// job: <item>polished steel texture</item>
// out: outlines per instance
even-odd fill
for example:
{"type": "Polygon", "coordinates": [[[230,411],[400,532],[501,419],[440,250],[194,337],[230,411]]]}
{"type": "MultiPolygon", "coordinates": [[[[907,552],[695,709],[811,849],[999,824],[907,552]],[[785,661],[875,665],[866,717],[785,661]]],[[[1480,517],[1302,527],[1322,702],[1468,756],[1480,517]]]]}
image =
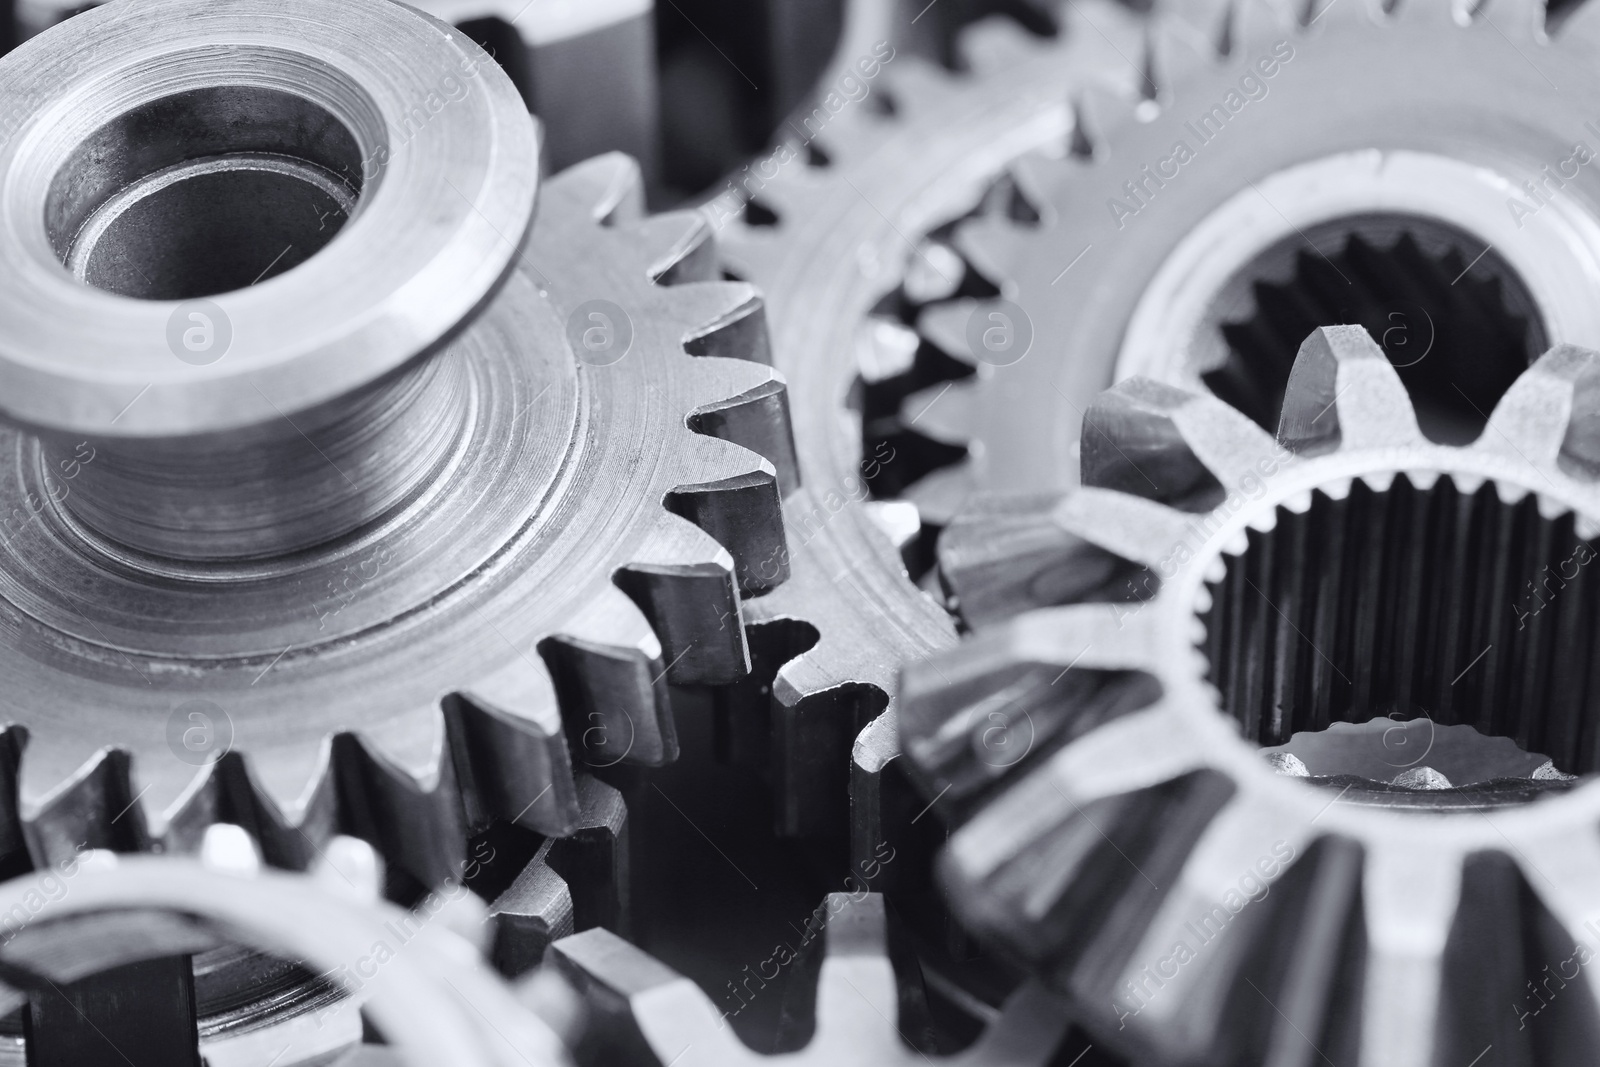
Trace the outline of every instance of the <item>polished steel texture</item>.
{"type": "Polygon", "coordinates": [[[738,591],[771,587],[783,574],[754,564],[780,554],[779,482],[792,475],[782,382],[767,365],[761,301],[748,286],[715,281],[708,227],[693,214],[644,218],[638,170],[623,157],[599,157],[538,187],[536,129],[507,77],[461,34],[396,3],[165,2],[97,7],[0,59],[0,80],[17,104],[0,129],[1,210],[10,238],[0,249],[0,408],[6,418],[4,577],[9,637],[0,653],[19,801],[6,822],[41,862],[81,845],[189,850],[214,820],[247,824],[272,863],[302,867],[334,832],[364,835],[426,885],[458,869],[468,830],[498,816],[555,836],[575,828],[580,808],[570,761],[658,763],[675,755],[667,682],[730,682],[747,670],[738,591]],[[280,245],[272,224],[285,202],[302,208],[305,244],[280,245]]]}
{"type": "Polygon", "coordinates": [[[1056,491],[1076,483],[1081,415],[1101,387],[1136,373],[1215,392],[1270,429],[1296,347],[1309,329],[1335,322],[1362,322],[1385,344],[1417,398],[1425,432],[1439,439],[1468,439],[1514,376],[1551,343],[1600,346],[1600,319],[1590,295],[1600,277],[1594,167],[1584,165],[1581,101],[1592,95],[1595,6],[1572,4],[1547,28],[1544,3],[1502,0],[1469,6],[1441,0],[1296,6],[1264,0],[1181,5],[1157,18],[1144,48],[1126,53],[1144,77],[1135,90],[1081,92],[1072,151],[1061,158],[1029,157],[1014,168],[1007,203],[957,225],[951,243],[985,286],[926,309],[918,325],[924,345],[894,427],[939,453],[932,470],[904,492],[929,524],[944,525],[976,491],[1056,491]],[[1453,362],[1419,358],[1430,344],[1459,353],[1453,362]]]}
{"type": "Polygon", "coordinates": [[[755,1067],[772,1062],[838,1067],[910,1067],[915,1064],[946,1064],[964,1067],[1043,1067],[1056,1051],[1068,1025],[1063,1003],[1034,982],[1021,988],[974,1043],[956,1054],[932,1057],[907,1044],[901,985],[889,957],[884,902],[879,894],[830,894],[809,919],[799,948],[780,960],[783,967],[818,954],[814,941],[819,933],[823,944],[814,987],[795,1011],[798,1027],[811,1027],[812,1035],[801,1049],[773,1057],[754,1052],[740,1042],[712,1001],[692,982],[610,932],[599,928],[558,941],[552,946],[554,963],[584,995],[597,1025],[607,1032],[606,1052],[641,1062],[681,1063],[686,1067],[755,1067]]]}
{"type": "Polygon", "coordinates": [[[800,461],[800,488],[785,499],[790,581],[746,606],[754,641],[770,643],[779,666],[770,692],[772,758],[779,826],[788,834],[819,834],[839,825],[848,784],[857,849],[869,857],[894,821],[917,811],[884,815],[880,776],[897,752],[892,697],[897,666],[951,644],[955,634],[946,613],[912,584],[895,549],[915,532],[916,516],[905,505],[871,499],[915,459],[890,445],[863,452],[859,383],[895,375],[916,345],[910,329],[895,317],[908,275],[959,285],[959,276],[940,279],[937,248],[911,248],[905,239],[970,210],[1017,155],[1051,142],[1068,143],[1073,118],[1067,105],[1072,85],[1088,78],[1114,79],[1126,67],[1116,48],[1138,46],[1140,19],[1114,4],[1086,2],[1063,8],[1059,38],[1035,41],[1010,21],[996,20],[965,31],[967,74],[960,77],[895,48],[896,4],[878,0],[850,5],[845,36],[813,106],[796,114],[784,143],[745,169],[702,210],[722,229],[720,247],[727,270],[766,292],[775,366],[787,377],[800,461]]]}
{"type": "Polygon", "coordinates": [[[1591,1047],[1596,986],[1575,980],[1561,1010],[1532,1021],[1523,988],[1591,942],[1600,890],[1600,786],[1526,758],[1497,778],[1453,787],[1431,763],[1454,766],[1462,730],[1549,755],[1559,770],[1588,775],[1600,751],[1592,664],[1600,628],[1589,561],[1600,525],[1599,353],[1554,347],[1511,385],[1474,443],[1448,446],[1427,440],[1396,369],[1359,325],[1313,332],[1290,373],[1277,440],[1224,402],[1144,378],[1129,379],[1099,397],[1084,417],[1082,486],[1060,497],[981,502],[946,561],[949,584],[973,610],[974,638],[905,673],[901,694],[904,747],[924,786],[958,821],[941,868],[959,914],[1059,988],[1103,1037],[1168,1064],[1331,1062],[1390,1067],[1466,1062],[1492,1044],[1498,1063],[1565,1064],[1591,1047]],[[1314,776],[1270,749],[1303,732],[1391,716],[1364,764],[1333,759],[1314,776]]]}

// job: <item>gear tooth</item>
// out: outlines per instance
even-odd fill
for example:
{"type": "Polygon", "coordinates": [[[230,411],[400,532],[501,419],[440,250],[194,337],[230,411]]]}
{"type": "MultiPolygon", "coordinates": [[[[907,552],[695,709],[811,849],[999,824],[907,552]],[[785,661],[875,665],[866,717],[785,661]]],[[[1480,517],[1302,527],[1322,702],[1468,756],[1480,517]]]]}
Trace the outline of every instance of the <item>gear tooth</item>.
{"type": "Polygon", "coordinates": [[[453,718],[465,777],[464,792],[475,803],[471,822],[478,826],[497,816],[552,837],[569,833],[578,819],[578,800],[555,690],[547,666],[535,655],[522,654],[499,670],[472,683],[447,705],[453,718]]]}
{"type": "Polygon", "coordinates": [[[901,425],[933,440],[962,447],[973,437],[975,391],[968,380],[933,385],[912,394],[902,401],[900,412],[901,425]]]}
{"type": "Polygon", "coordinates": [[[717,280],[719,276],[716,245],[710,222],[699,212],[679,211],[649,217],[637,226],[643,253],[649,264],[649,274],[658,284],[669,285],[717,280]]]}
{"type": "Polygon", "coordinates": [[[1175,89],[1201,74],[1216,61],[1216,52],[1197,28],[1182,18],[1158,18],[1151,21],[1146,32],[1144,61],[1143,65],[1145,81],[1141,91],[1151,98],[1169,102],[1175,89]]]}
{"type": "MultiPolygon", "coordinates": [[[[1018,263],[1030,243],[1030,231],[1006,217],[989,215],[977,217],[961,224],[954,233],[954,243],[958,252],[979,275],[1001,288],[1008,284],[1018,263]]],[[[964,298],[950,304],[935,305],[925,310],[919,318],[919,330],[930,315],[953,317],[955,308],[965,309],[968,318],[980,306],[989,302],[964,298]]],[[[959,330],[946,335],[955,343],[955,349],[946,353],[967,362],[973,361],[965,335],[965,318],[961,318],[959,330]]]]}
{"type": "Polygon", "coordinates": [[[1023,761],[1116,718],[1134,713],[1156,699],[1159,689],[1145,672],[1154,668],[1154,634],[1149,627],[1150,617],[1103,604],[1083,604],[1036,611],[990,628],[952,650],[903,668],[899,690],[902,745],[912,767],[932,795],[948,792],[953,802],[969,797],[1015,769],[1023,761]]]}
{"type": "Polygon", "coordinates": [[[1555,463],[1570,476],[1590,482],[1600,478],[1600,352],[1562,344],[1549,350],[1513,383],[1491,413],[1487,428],[1475,447],[1502,453],[1507,459],[1545,466],[1555,463]]]}
{"type": "Polygon", "coordinates": [[[1292,0],[1229,0],[1222,18],[1218,49],[1228,56],[1258,57],[1270,53],[1273,47],[1293,32],[1295,17],[1292,0]],[[1220,47],[1220,41],[1227,41],[1227,47],[1220,47]]]}
{"type": "Polygon", "coordinates": [[[747,591],[770,589],[788,579],[789,563],[782,505],[776,473],[772,464],[752,451],[714,437],[694,435],[695,463],[681,475],[686,479],[667,494],[667,509],[694,523],[727,549],[733,560],[740,587],[747,591]]]}
{"type": "MultiPolygon", "coordinates": [[[[959,103],[962,89],[942,67],[919,57],[908,56],[890,65],[885,72],[888,92],[894,103],[897,122],[915,121],[915,115],[946,115],[951,107],[959,103]]],[[[876,119],[875,141],[881,143],[883,119],[863,109],[864,116],[876,119]]]]}
{"type": "MultiPolygon", "coordinates": [[[[1132,494],[1086,486],[1067,495],[1055,519],[1063,530],[1099,547],[1152,570],[1169,565],[1175,547],[1191,535],[1195,526],[1192,516],[1167,505],[1132,494]]],[[[1144,588],[1140,578],[1141,597],[1144,588]]]]}
{"type": "Polygon", "coordinates": [[[622,1062],[648,1062],[655,1057],[649,1048],[695,1049],[710,1062],[746,1063],[751,1056],[705,994],[692,982],[608,930],[596,928],[553,942],[550,955],[565,978],[580,990],[599,1017],[590,1024],[593,1029],[622,1030],[641,1054],[622,1062]]]}
{"type": "Polygon", "coordinates": [[[1014,19],[998,16],[989,16],[961,30],[957,43],[957,52],[965,69],[978,78],[995,76],[1033,59],[1043,48],[1014,19]]]}
{"type": "Polygon", "coordinates": [[[1073,165],[1065,160],[1051,157],[1035,152],[1025,155],[1014,161],[1008,171],[1016,193],[1042,224],[1048,225],[1055,215],[1053,205],[1059,188],[1067,178],[1073,165]]]}
{"type": "Polygon", "coordinates": [[[492,928],[489,956],[497,971],[510,977],[519,976],[536,967],[553,941],[573,935],[574,903],[569,886],[546,862],[551,845],[548,841],[502,893],[488,906],[487,919],[492,928]]]}
{"type": "MultiPolygon", "coordinates": [[[[1195,949],[1195,955],[1138,1014],[1134,1023],[1142,1036],[1158,1049],[1165,1062],[1199,1062],[1223,1037],[1238,1041],[1242,1034],[1228,1034],[1225,993],[1238,988],[1262,939],[1272,937],[1274,907],[1265,902],[1273,876],[1261,874],[1262,864],[1277,873],[1282,848],[1294,855],[1304,850],[1311,829],[1301,816],[1263,798],[1234,796],[1204,828],[1181,871],[1119,971],[1105,970],[1115,983],[1101,992],[1101,1002],[1114,999],[1125,981],[1137,983],[1142,968],[1171,955],[1179,942],[1195,949]],[[1245,895],[1240,883],[1257,888],[1245,895]],[[1227,939],[1212,943],[1226,931],[1227,939]]],[[[1264,1023],[1268,1012],[1251,1014],[1264,1023]]]]}
{"type": "Polygon", "coordinates": [[[330,837],[322,846],[308,869],[309,875],[325,890],[335,895],[373,905],[381,900],[385,875],[385,862],[369,842],[348,835],[338,834],[330,837]]]}
{"type": "Polygon", "coordinates": [[[813,1039],[813,1054],[836,1042],[870,1058],[870,1045],[887,1042],[893,1047],[897,1042],[896,1034],[883,1028],[883,1019],[896,1017],[899,999],[897,983],[888,954],[887,924],[882,896],[873,892],[858,898],[846,893],[829,893],[824,902],[827,914],[824,936],[825,951],[816,993],[816,1026],[819,1036],[813,1039]]]}
{"type": "Polygon", "coordinates": [[[678,748],[671,714],[661,644],[638,607],[621,589],[606,587],[539,649],[550,669],[568,730],[583,761],[590,766],[605,767],[624,760],[654,766],[675,760],[678,748]]]}
{"type": "Polygon", "coordinates": [[[1056,494],[983,497],[941,533],[937,551],[942,579],[954,596],[962,619],[970,628],[980,629],[1028,610],[1090,600],[1142,600],[1154,595],[1160,584],[1151,571],[1064,529],[1058,520],[1062,498],[1056,494]]]}
{"type": "Polygon", "coordinates": [[[732,557],[724,547],[693,523],[663,511],[643,551],[616,576],[617,583],[643,611],[662,644],[670,681],[676,684],[728,684],[748,673],[749,665],[732,557]]]}
{"type": "Polygon", "coordinates": [[[1397,0],[1393,8],[1392,17],[1399,23],[1423,26],[1436,26],[1445,30],[1458,29],[1466,25],[1469,16],[1462,0],[1397,0]]]}
{"type": "Polygon", "coordinates": [[[765,302],[758,290],[744,283],[713,282],[682,285],[674,288],[673,299],[664,311],[677,319],[684,328],[683,349],[691,355],[721,357],[770,364],[772,360],[767,330],[765,302]]]}
{"type": "Polygon", "coordinates": [[[973,458],[969,457],[953,465],[940,468],[925,475],[903,491],[902,498],[915,505],[922,524],[936,527],[948,525],[964,510],[980,482],[973,458]]]}
{"type": "Polygon", "coordinates": [[[1448,846],[1376,849],[1369,854],[1364,872],[1362,902],[1367,936],[1364,980],[1361,984],[1360,1062],[1393,1064],[1397,1067],[1430,1067],[1440,1013],[1445,949],[1461,896],[1461,856],[1449,853],[1448,846]]]}
{"type": "Polygon", "coordinates": [[[1137,95],[1105,85],[1091,83],[1075,91],[1071,101],[1073,120],[1070,149],[1073,156],[1086,160],[1097,160],[1109,155],[1109,134],[1125,125],[1136,121],[1140,100],[1137,95]]]}
{"type": "Polygon", "coordinates": [[[1142,377],[1123,381],[1100,395],[1084,416],[1081,442],[1082,484],[1127,492],[1191,511],[1209,511],[1245,480],[1259,477],[1282,462],[1281,452],[1272,440],[1241,413],[1220,401],[1142,377]]]}
{"type": "Polygon", "coordinates": [[[145,812],[136,804],[126,817],[112,823],[113,816],[132,799],[126,756],[88,740],[77,741],[65,731],[39,731],[29,738],[17,770],[18,810],[29,840],[30,852],[53,860],[71,856],[75,848],[85,841],[93,848],[114,848],[127,840],[142,848],[145,812]]]}
{"type": "Polygon", "coordinates": [[[719,361],[715,364],[697,363],[692,368],[697,378],[706,379],[707,391],[716,398],[694,409],[687,422],[695,432],[736,444],[767,460],[774,469],[780,493],[786,498],[800,486],[800,470],[793,437],[788,389],[784,377],[767,366],[740,361],[719,361]]]}
{"type": "Polygon", "coordinates": [[[254,745],[244,757],[246,775],[262,820],[256,831],[271,862],[273,853],[271,837],[287,837],[291,856],[294,852],[311,853],[301,835],[312,841],[325,840],[334,830],[333,738],[328,735],[312,746],[294,742],[266,749],[254,745]],[[286,830],[287,834],[275,834],[274,830],[286,830]]]}
{"type": "Polygon", "coordinates": [[[552,215],[558,220],[584,220],[612,225],[637,222],[645,216],[643,175],[637,162],[623,153],[609,152],[578,163],[547,180],[540,192],[539,215],[552,215]]]}
{"type": "Polygon", "coordinates": [[[427,885],[439,885],[460,875],[465,856],[466,816],[451,758],[443,709],[437,700],[386,716],[381,722],[364,726],[351,747],[340,737],[334,743],[335,770],[351,787],[340,789],[341,827],[373,842],[387,858],[427,885]]]}

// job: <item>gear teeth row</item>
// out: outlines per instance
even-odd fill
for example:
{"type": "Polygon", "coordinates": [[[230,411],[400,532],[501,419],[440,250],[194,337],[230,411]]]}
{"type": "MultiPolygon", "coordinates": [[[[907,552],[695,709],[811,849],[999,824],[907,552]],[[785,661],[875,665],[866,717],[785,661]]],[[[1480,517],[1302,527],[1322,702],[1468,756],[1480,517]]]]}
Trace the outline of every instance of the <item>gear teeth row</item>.
{"type": "MultiPolygon", "coordinates": [[[[881,895],[830,894],[808,920],[801,946],[789,953],[801,959],[815,957],[814,938],[822,932],[825,948],[815,991],[792,990],[789,1003],[802,999],[814,1005],[814,1035],[804,1047],[781,1058],[795,1064],[869,1063],[883,1067],[929,1063],[994,1067],[1043,1067],[1063,1042],[1068,1025],[1062,1002],[1030,983],[1009,998],[1000,1013],[973,1045],[955,1055],[931,1057],[905,1043],[901,992],[888,953],[886,916],[881,895]]],[[[667,1063],[691,1050],[707,1062],[755,1067],[773,1058],[750,1051],[727,1025],[726,1017],[692,981],[607,930],[595,929],[557,941],[552,947],[557,965],[586,998],[617,1053],[667,1063]]]]}
{"type": "MultiPolygon", "coordinates": [[[[561,312],[602,294],[634,315],[632,353],[618,366],[579,366],[580,379],[641,411],[681,404],[682,418],[642,461],[661,493],[655,508],[606,559],[585,548],[573,565],[602,568],[606,579],[565,618],[537,638],[510,640],[507,621],[484,623],[485,641],[506,646],[502,665],[476,678],[463,678],[441,699],[418,693],[416,701],[306,744],[296,737],[236,737],[236,750],[199,770],[159,752],[102,740],[77,745],[68,730],[13,729],[20,836],[40,859],[61,858],[77,847],[194,849],[209,824],[222,819],[251,828],[271,863],[304,869],[330,834],[365,836],[422,882],[433,885],[459,871],[468,832],[500,817],[553,837],[582,829],[583,808],[572,762],[662,764],[678,754],[667,685],[732,682],[749,671],[740,593],[774,588],[786,574],[780,492],[797,479],[784,380],[767,363],[765,306],[750,285],[717,281],[716,251],[704,219],[692,213],[645,218],[638,167],[625,157],[608,155],[574,167],[546,183],[524,258],[504,290],[507,300],[545,300],[561,312]],[[663,361],[675,361],[666,396],[648,391],[663,361]],[[571,260],[600,253],[599,267],[571,260]]],[[[292,649],[262,669],[292,671],[298,653],[292,649]]]]}
{"type": "MultiPolygon", "coordinates": [[[[1544,964],[1592,941],[1593,897],[1600,888],[1600,796],[1547,773],[1544,786],[1568,793],[1561,810],[1520,791],[1495,795],[1424,788],[1409,794],[1435,805],[1420,813],[1373,799],[1283,776],[1246,743],[1206,675],[1212,600],[1204,585],[1245,572],[1218,564],[1268,532],[1288,546],[1326,485],[1335,504],[1352,499],[1351,482],[1377,482],[1367,493],[1465,493],[1550,520],[1574,513],[1592,538],[1600,480],[1589,464],[1600,354],[1565,346],[1550,350],[1503,397],[1475,445],[1445,447],[1423,439],[1399,378],[1375,342],[1357,327],[1324,327],[1305,342],[1291,377],[1278,444],[1221,402],[1135,378],[1108,392],[1084,418],[1084,488],[1065,495],[990,500],[947,533],[942,576],[977,632],[959,647],[902,674],[902,741],[921,787],[959,823],[939,865],[960,917],[1071,998],[1075,1009],[1128,1051],[1176,1063],[1300,1062],[1319,1053],[1363,1067],[1433,1067],[1493,1045],[1520,1066],[1556,1063],[1555,1049],[1588,1047],[1600,998],[1586,985],[1538,1032],[1518,1018],[1549,1006],[1546,998],[1519,1000],[1544,964]],[[1268,487],[1260,496],[1238,491],[1251,472],[1268,487]]],[[[1306,628],[1254,610],[1264,630],[1240,641],[1302,657],[1306,628]]],[[[1525,725],[1487,720],[1476,725],[1532,746],[1555,743],[1557,764],[1590,766],[1593,758],[1525,725]]],[[[1592,597],[1564,588],[1572,608],[1535,620],[1594,643],[1592,597]]],[[[1266,585],[1280,613],[1298,611],[1312,593],[1266,585]]],[[[1512,692],[1498,711],[1548,706],[1512,692]]],[[[1325,595],[1356,596],[1359,584],[1341,578],[1325,595]]],[[[1587,692],[1587,678],[1565,673],[1570,697],[1587,692]]]]}

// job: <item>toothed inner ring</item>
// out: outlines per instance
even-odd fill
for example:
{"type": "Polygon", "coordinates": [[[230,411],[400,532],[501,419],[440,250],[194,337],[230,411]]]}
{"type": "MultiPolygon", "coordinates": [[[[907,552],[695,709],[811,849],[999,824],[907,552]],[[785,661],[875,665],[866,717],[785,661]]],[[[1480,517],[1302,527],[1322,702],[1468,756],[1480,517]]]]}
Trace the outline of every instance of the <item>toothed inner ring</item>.
{"type": "MultiPolygon", "coordinates": [[[[1250,531],[1243,554],[1225,556],[1226,576],[1209,586],[1213,602],[1203,614],[1210,679],[1246,738],[1266,747],[1284,745],[1294,734],[1387,717],[1399,722],[1426,718],[1441,728],[1462,724],[1515,742],[1525,753],[1546,753],[1562,773],[1583,774],[1600,767],[1600,679],[1594,678],[1595,647],[1600,635],[1594,547],[1575,536],[1573,514],[1544,518],[1533,493],[1507,505],[1492,482],[1467,492],[1450,479],[1399,475],[1385,491],[1357,480],[1346,495],[1316,492],[1304,513],[1279,506],[1271,532],[1250,531]]],[[[1393,777],[1426,772],[1430,763],[1420,745],[1434,734],[1412,730],[1373,737],[1373,745],[1392,744],[1393,777]]],[[[1371,773],[1324,766],[1310,771],[1315,776],[1371,773]]]]}
{"type": "Polygon", "coordinates": [[[1513,381],[1548,346],[1546,331],[1527,286],[1514,270],[1488,243],[1449,223],[1414,215],[1370,214],[1333,220],[1282,240],[1260,253],[1222,289],[1209,312],[1212,328],[1220,333],[1227,355],[1221,366],[1203,376],[1210,389],[1273,432],[1289,373],[1302,340],[1315,328],[1334,323],[1363,325],[1385,351],[1411,393],[1423,434],[1440,443],[1464,444],[1479,435],[1495,403],[1513,381]]]}

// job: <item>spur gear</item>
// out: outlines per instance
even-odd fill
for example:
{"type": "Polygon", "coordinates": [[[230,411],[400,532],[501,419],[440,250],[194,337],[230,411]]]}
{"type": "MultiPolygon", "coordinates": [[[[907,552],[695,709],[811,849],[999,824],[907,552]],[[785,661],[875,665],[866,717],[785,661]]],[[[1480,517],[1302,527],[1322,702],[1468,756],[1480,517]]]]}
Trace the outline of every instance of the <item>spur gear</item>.
{"type": "Polygon", "coordinates": [[[27,1022],[0,1044],[0,1063],[46,1066],[93,1063],[208,1064],[214,1067],[460,1064],[558,1066],[569,1062],[562,1037],[529,1004],[562,1025],[564,1012],[550,982],[534,979],[514,991],[479,960],[474,940],[486,926],[470,895],[434,897],[418,910],[404,910],[377,899],[379,861],[366,843],[336,837],[311,875],[263,871],[253,844],[241,828],[218,824],[208,830],[199,861],[167,857],[131,857],[90,850],[49,868],[0,885],[0,907],[6,936],[1,947],[0,1017],[27,1022]]]}
{"type": "Polygon", "coordinates": [[[1139,63],[1147,75],[1138,92],[1086,91],[1079,98],[1076,143],[1067,159],[1027,158],[1014,168],[1010,187],[1021,203],[959,223],[952,244],[996,292],[958,294],[921,315],[922,351],[888,428],[920,443],[939,462],[904,493],[931,525],[947,524],[974,492],[1053,492],[1075,484],[1081,416],[1100,388],[1134,374],[1213,391],[1270,429],[1300,339],[1313,327],[1337,322],[1366,324],[1401,370],[1431,440],[1470,441],[1505,388],[1550,343],[1600,345],[1600,316],[1590,295],[1600,277],[1600,218],[1595,211],[1595,136],[1582,105],[1596,87],[1597,5],[1572,5],[1559,26],[1548,25],[1539,0],[1495,0],[1471,6],[1446,0],[1338,0],[1291,12],[1289,3],[1237,0],[1227,5],[1199,4],[1155,18],[1139,63]],[[1454,352],[1448,365],[1428,350],[1454,352]]]}
{"type": "MultiPolygon", "coordinates": [[[[639,1062],[677,1063],[685,1067],[725,1067],[736,1064],[754,1067],[771,1062],[869,1067],[937,1063],[995,1067],[1043,1067],[1057,1050],[1067,1032],[1067,1018],[1061,1001],[1035,983],[1018,990],[975,1044],[958,1053],[933,1059],[909,1045],[905,1032],[905,998],[889,957],[883,900],[878,894],[830,894],[808,921],[800,948],[779,947],[770,961],[777,970],[793,965],[798,973],[815,954],[809,943],[820,932],[826,945],[815,987],[801,1011],[812,1034],[802,1048],[770,1057],[751,1050],[740,1041],[709,997],[692,982],[607,930],[596,929],[558,941],[553,946],[555,963],[585,998],[596,1025],[610,1043],[605,1048],[636,1056],[639,1062]]],[[[762,989],[771,980],[756,977],[762,989]]]]}
{"type": "Polygon", "coordinates": [[[1398,371],[1361,327],[1319,329],[1304,343],[1287,385],[1277,441],[1219,399],[1136,378],[1103,394],[1084,416],[1082,486],[1058,498],[1005,499],[982,505],[950,561],[952,588],[977,615],[972,640],[903,674],[901,718],[906,753],[924,788],[961,822],[940,862],[958,913],[1069,996],[1092,1030],[1166,1064],[1333,1063],[1413,1067],[1470,1061],[1492,1045],[1495,1063],[1577,1063],[1591,1055],[1600,1021],[1600,986],[1571,961],[1593,957],[1600,870],[1596,649],[1600,606],[1590,568],[1600,519],[1600,353],[1556,346],[1510,385],[1475,443],[1455,447],[1426,439],[1398,371]],[[1266,748],[1370,719],[1414,733],[1385,752],[1380,776],[1337,754],[1314,776],[1266,748]],[[1453,787],[1429,763],[1455,759],[1472,730],[1496,746],[1549,754],[1497,761],[1489,779],[1453,787]],[[1436,752],[1407,749],[1437,726],[1436,752]],[[1561,990],[1538,986],[1554,968],[1561,990]]]}
{"type": "Polygon", "coordinates": [[[473,43],[398,3],[160,2],[92,9],[0,59],[0,81],[27,104],[0,127],[6,240],[0,262],[0,432],[5,705],[18,809],[5,815],[6,845],[44,862],[78,846],[188,850],[215,820],[249,826],[273,864],[301,868],[333,832],[365,836],[426,885],[457,869],[468,831],[498,816],[552,836],[572,830],[579,813],[567,742],[587,763],[660,762],[675,756],[667,682],[730,682],[748,669],[737,591],[770,587],[783,573],[754,564],[780,556],[779,471],[744,443],[789,463],[782,380],[767,365],[761,302],[749,286],[715,281],[709,228],[693,213],[643,218],[638,168],[621,156],[595,159],[537,187],[536,130],[510,82],[473,43]]]}
{"type": "MultiPolygon", "coordinates": [[[[944,262],[937,248],[912,248],[904,237],[969,209],[1004,167],[1022,151],[1070,139],[1069,87],[1080,77],[1111,76],[1124,65],[1117,48],[1137,43],[1139,19],[1114,4],[1085,1],[1064,7],[1058,39],[1036,40],[1010,21],[994,20],[966,31],[968,73],[952,74],[889,46],[892,3],[853,3],[843,44],[814,111],[795,116],[785,142],[703,210],[722,231],[723,261],[731,274],[760,286],[767,295],[774,364],[787,377],[800,463],[799,486],[785,496],[790,581],[746,604],[753,642],[766,648],[777,677],[757,698],[769,707],[779,827],[789,834],[822,834],[844,824],[843,798],[853,794],[853,834],[865,857],[885,838],[884,820],[910,819],[920,806],[885,816],[877,780],[896,753],[892,695],[897,666],[954,642],[948,615],[912,584],[889,536],[904,543],[904,506],[874,503],[875,486],[915,460],[892,447],[862,452],[860,414],[850,408],[861,378],[883,376],[886,356],[910,335],[905,322],[884,310],[909,270],[936,277],[944,262]]],[[[767,731],[732,745],[766,761],[767,731]]]]}

